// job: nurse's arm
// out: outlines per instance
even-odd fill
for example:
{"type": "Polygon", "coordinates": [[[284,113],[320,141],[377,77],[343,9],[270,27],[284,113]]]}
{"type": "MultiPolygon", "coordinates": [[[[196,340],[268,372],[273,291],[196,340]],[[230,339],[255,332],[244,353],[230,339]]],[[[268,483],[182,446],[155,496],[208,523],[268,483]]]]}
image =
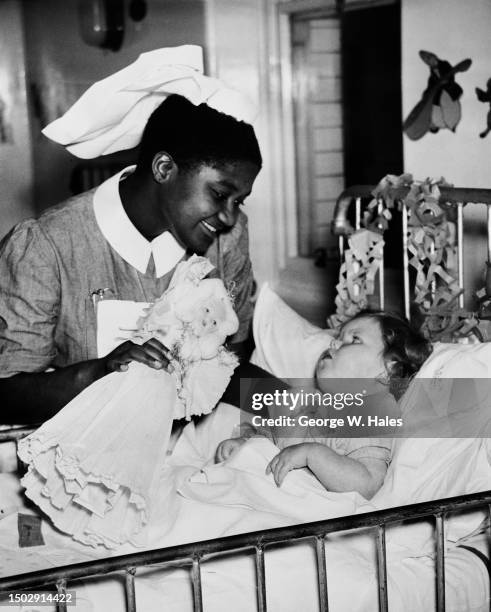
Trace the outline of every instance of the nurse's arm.
{"type": "Polygon", "coordinates": [[[0,378],[0,392],[1,402],[0,421],[4,424],[35,424],[40,423],[52,417],[78,394],[95,381],[112,372],[125,371],[131,361],[138,361],[158,370],[169,367],[169,350],[156,339],[151,339],[141,346],[129,341],[124,343],[102,358],[81,362],[49,372],[35,373],[20,373],[7,378],[0,378]]]}

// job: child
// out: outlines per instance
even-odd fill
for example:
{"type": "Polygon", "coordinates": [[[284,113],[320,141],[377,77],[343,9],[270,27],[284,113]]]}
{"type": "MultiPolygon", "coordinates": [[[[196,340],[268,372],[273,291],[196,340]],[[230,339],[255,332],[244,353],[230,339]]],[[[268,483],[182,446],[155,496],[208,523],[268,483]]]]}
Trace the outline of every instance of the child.
{"type": "MultiPolygon", "coordinates": [[[[403,319],[386,313],[364,311],[354,317],[341,328],[338,340],[322,354],[317,363],[315,377],[317,389],[322,393],[335,392],[336,380],[349,378],[354,379],[372,379],[366,386],[370,387],[366,400],[392,417],[397,409],[396,396],[401,390],[396,388],[397,381],[407,380],[416,373],[431,352],[431,345],[403,319]]],[[[329,491],[357,491],[369,500],[382,485],[391,457],[391,440],[387,438],[325,438],[311,428],[306,428],[303,442],[287,445],[292,439],[279,439],[273,434],[276,444],[284,447],[272,460],[265,471],[272,474],[279,487],[288,472],[294,469],[307,467],[329,491]]],[[[242,437],[223,441],[217,449],[216,459],[221,462],[229,456],[253,434],[252,429],[242,437]]]]}

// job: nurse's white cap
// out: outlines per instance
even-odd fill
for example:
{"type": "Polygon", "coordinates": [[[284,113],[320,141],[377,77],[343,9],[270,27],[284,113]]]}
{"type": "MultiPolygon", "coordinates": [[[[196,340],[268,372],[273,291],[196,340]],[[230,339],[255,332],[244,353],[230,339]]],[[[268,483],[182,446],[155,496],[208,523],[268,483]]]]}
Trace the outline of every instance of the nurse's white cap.
{"type": "Polygon", "coordinates": [[[256,115],[256,108],[245,95],[224,85],[220,80],[203,75],[203,55],[201,47],[194,44],[171,48],[164,48],[141,54],[137,60],[129,66],[91,86],[65,114],[44,128],[43,134],[52,140],[63,145],[74,155],[80,158],[88,159],[134,147],[139,144],[143,130],[151,114],[169,94],[180,94],[196,105],[206,102],[212,108],[251,124],[256,115]]]}

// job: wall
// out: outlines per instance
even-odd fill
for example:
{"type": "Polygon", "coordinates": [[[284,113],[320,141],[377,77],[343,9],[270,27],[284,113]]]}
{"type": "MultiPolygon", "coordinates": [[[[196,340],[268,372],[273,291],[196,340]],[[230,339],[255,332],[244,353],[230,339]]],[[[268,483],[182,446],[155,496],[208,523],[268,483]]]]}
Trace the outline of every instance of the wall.
{"type": "Polygon", "coordinates": [[[254,125],[263,157],[263,168],[256,181],[252,195],[247,200],[245,210],[249,218],[252,262],[258,282],[275,279],[280,265],[283,252],[286,227],[282,195],[284,186],[279,178],[282,172],[281,165],[283,161],[276,138],[278,122],[279,94],[273,83],[276,67],[268,45],[267,27],[268,23],[266,10],[275,7],[262,0],[206,0],[207,42],[210,74],[219,78],[248,95],[258,108],[258,115],[254,125]]]}
{"type": "MultiPolygon", "coordinates": [[[[405,118],[419,100],[422,92],[426,87],[429,71],[418,55],[420,49],[431,51],[454,65],[467,57],[472,59],[472,65],[468,71],[458,74],[456,80],[465,91],[461,99],[462,119],[454,134],[449,130],[441,130],[436,134],[427,134],[419,141],[410,141],[405,135],[404,140],[405,170],[412,173],[417,178],[444,176],[446,180],[457,186],[491,188],[491,133],[487,138],[479,139],[479,133],[485,129],[488,106],[478,101],[474,90],[476,86],[485,89],[486,83],[491,76],[491,38],[489,34],[491,23],[491,3],[487,0],[473,0],[469,3],[458,0],[402,0],[402,70],[403,114],[405,118]]],[[[467,211],[471,220],[467,226],[468,238],[473,241],[472,248],[468,242],[465,249],[466,272],[474,273],[473,287],[481,281],[475,275],[482,275],[486,255],[483,231],[480,223],[485,219],[482,207],[474,206],[467,211]]]]}
{"type": "Polygon", "coordinates": [[[26,94],[24,42],[21,5],[14,0],[1,0],[0,5],[0,104],[2,108],[0,112],[2,119],[0,129],[0,183],[2,187],[0,194],[0,238],[17,222],[33,213],[31,185],[32,181],[31,151],[26,94]]]}
{"type": "MultiPolygon", "coordinates": [[[[287,134],[288,115],[291,111],[291,86],[285,66],[289,60],[285,52],[288,42],[278,25],[275,2],[268,0],[207,0],[207,33],[211,69],[219,76],[249,93],[261,106],[256,126],[264,158],[264,167],[247,207],[251,228],[251,250],[258,280],[276,280],[288,256],[295,255],[296,220],[294,216],[294,169],[291,165],[291,134],[287,134]]],[[[479,132],[485,128],[486,105],[478,102],[474,92],[475,86],[484,87],[491,73],[488,59],[491,55],[491,39],[488,34],[491,21],[491,3],[487,0],[473,0],[469,4],[457,0],[402,0],[402,93],[404,118],[416,103],[426,85],[428,70],[417,54],[420,49],[429,49],[454,64],[467,56],[474,60],[469,72],[460,74],[457,80],[464,88],[462,120],[455,135],[446,130],[413,143],[404,137],[404,168],[418,178],[444,176],[456,185],[490,187],[491,134],[485,139],[479,139],[479,132]]],[[[467,225],[467,245],[465,249],[466,271],[474,271],[473,288],[480,282],[475,275],[484,268],[485,250],[482,225],[483,210],[468,206],[471,220],[467,225]]]]}
{"type": "Polygon", "coordinates": [[[41,129],[68,109],[92,83],[130,64],[142,53],[153,49],[190,43],[201,45],[205,44],[204,0],[147,0],[148,14],[142,22],[136,23],[126,17],[126,28],[122,48],[116,52],[86,45],[80,36],[77,6],[79,0],[24,0],[27,38],[27,56],[30,94],[33,111],[32,131],[35,185],[35,205],[38,212],[68,196],[70,175],[78,160],[65,151],[62,147],[50,141],[41,134],[41,129]]]}

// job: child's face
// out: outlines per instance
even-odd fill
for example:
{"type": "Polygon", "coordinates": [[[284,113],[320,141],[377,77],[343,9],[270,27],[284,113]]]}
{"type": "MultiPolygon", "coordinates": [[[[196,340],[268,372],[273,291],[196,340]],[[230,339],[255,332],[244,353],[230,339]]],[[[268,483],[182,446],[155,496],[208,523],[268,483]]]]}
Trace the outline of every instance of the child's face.
{"type": "Polygon", "coordinates": [[[334,340],[332,346],[320,356],[316,366],[316,376],[318,388],[323,391],[322,379],[345,378],[375,378],[386,375],[386,369],[383,357],[384,345],[380,325],[375,319],[367,318],[360,318],[349,322],[342,328],[338,340],[334,340]]]}
{"type": "Polygon", "coordinates": [[[193,323],[193,330],[196,336],[201,337],[210,334],[220,333],[223,324],[227,318],[227,313],[223,301],[215,298],[209,298],[206,302],[197,308],[196,317],[193,323]]]}

